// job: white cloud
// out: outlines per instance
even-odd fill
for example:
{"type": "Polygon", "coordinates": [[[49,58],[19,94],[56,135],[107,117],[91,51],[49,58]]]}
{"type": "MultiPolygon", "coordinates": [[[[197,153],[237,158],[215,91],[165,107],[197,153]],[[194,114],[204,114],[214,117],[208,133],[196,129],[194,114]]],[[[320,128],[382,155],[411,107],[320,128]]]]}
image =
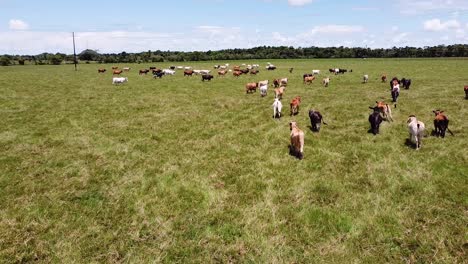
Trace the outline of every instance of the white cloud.
{"type": "Polygon", "coordinates": [[[456,29],[460,27],[460,23],[458,21],[454,20],[449,20],[445,22],[442,23],[440,19],[430,19],[432,20],[428,20],[423,23],[424,29],[427,31],[442,31],[450,29],[456,29]]]}
{"type": "Polygon", "coordinates": [[[330,34],[343,34],[356,33],[363,32],[364,28],[361,26],[338,25],[337,25],[324,25],[320,26],[316,26],[308,33],[313,35],[317,33],[330,34]]]}
{"type": "Polygon", "coordinates": [[[288,4],[292,6],[302,6],[313,2],[313,0],[288,0],[288,4]]]}
{"type": "Polygon", "coordinates": [[[450,11],[454,12],[462,10],[468,10],[468,1],[464,0],[399,0],[399,4],[398,9],[401,13],[406,14],[418,14],[430,12],[434,11],[437,12],[444,11],[442,12],[450,11]]]}
{"type": "Polygon", "coordinates": [[[29,25],[25,22],[21,20],[17,19],[11,19],[9,22],[9,28],[12,30],[25,30],[29,29],[29,25]]]}

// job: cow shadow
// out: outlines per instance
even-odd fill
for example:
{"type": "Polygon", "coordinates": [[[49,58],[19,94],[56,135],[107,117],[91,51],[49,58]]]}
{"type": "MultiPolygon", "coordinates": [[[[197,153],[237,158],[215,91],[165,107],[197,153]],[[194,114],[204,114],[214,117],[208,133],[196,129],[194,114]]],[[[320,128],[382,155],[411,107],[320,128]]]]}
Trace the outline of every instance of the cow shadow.
{"type": "Polygon", "coordinates": [[[319,133],[319,130],[315,129],[310,125],[306,126],[309,128],[311,132],[315,133],[319,133]]]}
{"type": "Polygon", "coordinates": [[[416,149],[416,144],[411,141],[411,139],[407,138],[406,137],[404,144],[406,146],[409,148],[416,149]]]}

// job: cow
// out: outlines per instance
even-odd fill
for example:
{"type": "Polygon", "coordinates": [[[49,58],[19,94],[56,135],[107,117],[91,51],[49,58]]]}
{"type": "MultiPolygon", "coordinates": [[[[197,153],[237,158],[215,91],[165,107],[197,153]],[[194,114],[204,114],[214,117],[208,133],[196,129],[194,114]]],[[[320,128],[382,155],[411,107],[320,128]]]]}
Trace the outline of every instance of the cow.
{"type": "Polygon", "coordinates": [[[233,71],[233,75],[234,77],[238,77],[243,74],[242,73],[241,71],[235,71],[237,70],[233,71]]]}
{"type": "Polygon", "coordinates": [[[407,79],[403,78],[401,79],[401,83],[404,89],[409,89],[411,84],[411,79],[407,79]]]}
{"type": "Polygon", "coordinates": [[[314,77],[316,76],[311,76],[309,77],[305,77],[303,83],[306,84],[312,84],[313,80],[317,79],[314,77]]]}
{"type": "Polygon", "coordinates": [[[393,80],[393,86],[391,91],[392,101],[393,102],[397,102],[397,97],[398,99],[400,91],[400,87],[398,81],[399,80],[393,80]]]}
{"type": "Polygon", "coordinates": [[[274,88],[279,87],[280,83],[279,79],[274,79],[273,82],[273,86],[276,87],[274,88]]]}
{"type": "Polygon", "coordinates": [[[211,80],[213,77],[213,75],[209,74],[203,74],[202,77],[201,81],[202,80],[203,81],[208,80],[206,81],[211,81],[211,80]]]}
{"type": "Polygon", "coordinates": [[[295,115],[297,115],[299,112],[299,107],[301,102],[301,98],[300,96],[296,96],[290,103],[290,116],[295,115]]]}
{"type": "Polygon", "coordinates": [[[268,85],[268,80],[266,80],[258,82],[258,86],[260,90],[260,95],[263,97],[267,95],[268,85]]]}
{"type": "Polygon", "coordinates": [[[233,71],[240,71],[240,66],[236,65],[233,67],[233,71]]]}
{"type": "Polygon", "coordinates": [[[415,144],[417,151],[422,145],[422,137],[424,136],[425,126],[423,122],[417,120],[417,118],[413,115],[408,116],[407,124],[410,136],[410,141],[415,144]]]}
{"type": "Polygon", "coordinates": [[[335,68],[334,71],[335,75],[339,74],[340,73],[340,69],[339,68],[335,68]]]}
{"type": "Polygon", "coordinates": [[[129,67],[125,67],[124,66],[123,71],[128,71],[126,72],[130,71],[131,68],[129,67]]]}
{"type": "Polygon", "coordinates": [[[466,99],[468,99],[468,86],[464,86],[465,98],[466,99]]]}
{"type": "Polygon", "coordinates": [[[314,75],[312,74],[305,73],[304,75],[303,73],[303,81],[304,81],[306,77],[310,77],[314,75]]]}
{"type": "Polygon", "coordinates": [[[281,118],[282,105],[281,101],[277,98],[275,98],[274,101],[273,106],[272,104],[273,110],[273,118],[281,118]]]}
{"type": "Polygon", "coordinates": [[[163,71],[161,69],[157,68],[155,69],[153,69],[152,72],[153,74],[157,73],[161,73],[163,71]]]}
{"type": "Polygon", "coordinates": [[[161,71],[157,72],[153,71],[153,78],[163,78],[161,77],[165,75],[164,72],[161,71]]]}
{"type": "Polygon", "coordinates": [[[106,71],[106,69],[98,69],[98,73],[105,73],[106,71]]]}
{"type": "Polygon", "coordinates": [[[433,113],[435,114],[434,123],[434,131],[436,136],[439,137],[439,136],[443,138],[445,137],[445,133],[447,129],[453,136],[453,133],[448,128],[449,120],[445,114],[444,115],[444,111],[436,110],[434,110],[433,113]]]}
{"type": "Polygon", "coordinates": [[[320,70],[312,70],[312,74],[317,75],[321,74],[320,73],[320,70]]]}
{"type": "Polygon", "coordinates": [[[277,67],[273,65],[270,65],[266,66],[266,69],[269,70],[275,70],[276,68],[277,67]]]}
{"type": "Polygon", "coordinates": [[[120,84],[126,82],[128,82],[128,78],[126,77],[113,77],[112,84],[120,84]]]}
{"type": "Polygon", "coordinates": [[[347,69],[341,69],[341,67],[338,71],[338,73],[339,73],[343,74],[347,72],[347,69]]]}
{"type": "Polygon", "coordinates": [[[397,77],[393,77],[391,81],[390,82],[390,90],[392,90],[394,85],[394,81],[397,81],[399,85],[401,82],[397,77]]]}
{"type": "Polygon", "coordinates": [[[290,153],[299,159],[302,160],[304,156],[303,154],[304,144],[304,132],[298,128],[297,124],[294,120],[289,123],[290,127],[290,137],[291,141],[290,148],[290,153]]]}
{"type": "Polygon", "coordinates": [[[289,73],[292,73],[294,69],[295,68],[289,68],[289,73]]]}
{"type": "Polygon", "coordinates": [[[173,65],[169,67],[171,70],[175,70],[176,68],[176,66],[173,66],[173,65]]]}
{"type": "Polygon", "coordinates": [[[335,73],[335,69],[329,68],[329,72],[331,73],[335,73]]]}
{"type": "Polygon", "coordinates": [[[393,121],[393,119],[391,113],[391,107],[387,104],[381,101],[376,101],[376,107],[379,108],[380,113],[381,113],[383,118],[387,121],[393,121]]]}
{"type": "Polygon", "coordinates": [[[208,74],[212,71],[208,70],[200,70],[200,74],[205,75],[203,74],[208,74]]]}
{"type": "Polygon", "coordinates": [[[175,73],[175,71],[171,69],[163,69],[162,72],[166,75],[174,75],[175,73]]]}
{"type": "Polygon", "coordinates": [[[322,123],[326,125],[328,124],[323,121],[323,118],[320,112],[312,109],[310,109],[308,114],[310,119],[311,125],[311,130],[315,132],[319,132],[320,131],[321,123],[324,122],[322,123]]]}
{"type": "Polygon", "coordinates": [[[256,75],[259,71],[260,70],[252,69],[254,70],[250,70],[250,74],[252,75],[256,75]]]}
{"type": "Polygon", "coordinates": [[[282,78],[280,79],[279,80],[279,84],[282,86],[287,86],[288,82],[288,78],[282,78]]]}
{"type": "Polygon", "coordinates": [[[381,115],[380,114],[380,109],[376,106],[372,107],[368,107],[373,110],[373,113],[370,114],[368,118],[371,128],[370,130],[374,135],[379,134],[379,127],[383,120],[381,115]]]}
{"type": "Polygon", "coordinates": [[[113,75],[119,75],[124,71],[120,70],[114,70],[113,73],[113,75]]]}
{"type": "Polygon", "coordinates": [[[387,80],[387,75],[386,74],[382,74],[381,77],[382,84],[383,82],[384,84],[387,80]]]}
{"type": "Polygon", "coordinates": [[[249,73],[250,70],[248,69],[241,69],[240,72],[241,70],[242,74],[246,74],[249,73]]]}
{"type": "Polygon", "coordinates": [[[331,77],[326,77],[328,78],[324,78],[322,81],[323,86],[324,84],[324,87],[328,87],[329,86],[330,78],[331,77]]]}
{"type": "Polygon", "coordinates": [[[192,67],[190,66],[186,66],[182,69],[187,70],[192,70],[192,67]]]}
{"type": "Polygon", "coordinates": [[[193,70],[184,70],[184,76],[192,76],[193,72],[193,70]]]}
{"type": "Polygon", "coordinates": [[[284,93],[284,91],[285,87],[283,86],[282,86],[278,88],[275,88],[275,98],[277,98],[281,100],[284,93]]]}
{"type": "Polygon", "coordinates": [[[146,75],[149,71],[149,69],[145,69],[141,70],[140,68],[139,73],[139,75],[145,74],[146,75]]]}
{"type": "Polygon", "coordinates": [[[367,75],[363,75],[363,83],[367,83],[369,78],[370,77],[366,74],[367,75]]]}
{"type": "Polygon", "coordinates": [[[112,70],[117,70],[119,68],[116,66],[112,66],[112,70]]]}
{"type": "Polygon", "coordinates": [[[258,83],[247,83],[245,86],[246,93],[249,93],[256,92],[257,86],[258,88],[258,83]]]}
{"type": "Polygon", "coordinates": [[[218,73],[219,76],[226,76],[224,75],[228,72],[225,70],[219,70],[218,73]]]}
{"type": "Polygon", "coordinates": [[[155,70],[157,68],[154,66],[149,67],[150,70],[155,70]]]}

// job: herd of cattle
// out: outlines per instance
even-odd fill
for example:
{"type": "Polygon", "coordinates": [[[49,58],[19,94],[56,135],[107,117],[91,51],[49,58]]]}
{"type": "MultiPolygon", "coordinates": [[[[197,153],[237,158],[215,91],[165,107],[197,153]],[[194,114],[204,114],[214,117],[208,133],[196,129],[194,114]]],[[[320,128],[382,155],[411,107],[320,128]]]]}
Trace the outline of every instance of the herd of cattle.
{"type": "MultiPolygon", "coordinates": [[[[168,69],[161,69],[154,67],[139,70],[139,75],[145,75],[151,71],[154,78],[161,78],[165,75],[174,75],[177,68],[183,71],[184,76],[201,75],[202,81],[209,81],[214,78],[210,70],[197,70],[187,66],[172,66],[168,69]]],[[[369,132],[375,135],[379,133],[380,124],[384,121],[391,122],[393,119],[390,105],[382,101],[377,101],[375,106],[369,107],[372,111],[368,118],[370,124],[370,128],[369,132]]],[[[290,121],[290,154],[300,159],[304,156],[303,152],[304,148],[304,133],[295,121],[290,121]]],[[[288,78],[273,79],[271,86],[274,87],[273,118],[281,118],[283,105],[281,101],[288,83],[288,78]]],[[[407,126],[410,136],[410,141],[414,144],[416,149],[420,148],[422,144],[422,138],[425,133],[425,124],[417,119],[415,115],[410,115],[407,120],[407,126]]],[[[246,74],[256,75],[259,71],[259,64],[247,65],[235,66],[230,69],[228,64],[224,65],[215,65],[214,68],[217,72],[219,77],[223,77],[230,71],[234,77],[246,74]]],[[[443,110],[434,110],[434,134],[438,137],[444,137],[447,130],[453,135],[453,134],[448,128],[449,121],[443,110]]],[[[411,79],[394,77],[390,82],[390,90],[392,102],[396,103],[400,92],[400,84],[405,89],[410,89],[411,83],[411,79]]],[[[246,94],[254,93],[258,88],[262,97],[267,96],[269,84],[269,79],[257,82],[250,82],[245,85],[245,90],[246,94]]],[[[322,123],[328,125],[323,120],[322,114],[318,110],[310,109],[308,113],[311,124],[312,131],[319,132],[322,123]]],[[[299,114],[299,107],[301,103],[301,96],[295,96],[290,103],[290,116],[299,114]]],[[[312,73],[307,73],[303,74],[303,84],[311,84],[320,73],[320,70],[312,70],[312,73]]],[[[129,67],[122,68],[112,67],[113,75],[120,75],[121,73],[130,71],[129,67]]],[[[329,72],[337,75],[346,73],[349,70],[340,68],[330,68],[329,72]]],[[[113,77],[113,84],[117,84],[128,82],[128,77],[113,77]]],[[[330,77],[322,78],[322,85],[327,88],[330,83],[330,77]]],[[[270,63],[264,69],[271,70],[275,70],[276,66],[270,63]]],[[[387,75],[382,73],[381,77],[382,83],[387,82],[387,75]]],[[[363,77],[363,83],[368,83],[369,79],[369,75],[365,74],[363,77]]],[[[468,99],[468,86],[464,86],[465,98],[468,99]]],[[[98,69],[98,73],[104,73],[107,69],[98,69]]],[[[290,68],[288,72],[292,73],[293,68],[290,68]]]]}

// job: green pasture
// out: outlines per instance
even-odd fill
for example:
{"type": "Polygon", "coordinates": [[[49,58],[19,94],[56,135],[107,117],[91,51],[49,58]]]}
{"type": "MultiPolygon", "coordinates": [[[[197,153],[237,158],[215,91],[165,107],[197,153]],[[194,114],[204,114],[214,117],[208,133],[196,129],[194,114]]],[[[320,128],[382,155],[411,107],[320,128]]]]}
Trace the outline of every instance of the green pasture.
{"type": "Polygon", "coordinates": [[[80,64],[75,73],[73,65],[0,67],[0,263],[384,263],[466,263],[468,246],[468,102],[464,98],[463,86],[468,84],[468,59],[328,59],[324,60],[267,60],[134,64],[80,64]],[[394,122],[383,122],[378,136],[367,133],[369,126],[367,119],[376,100],[391,101],[389,84],[379,81],[382,74],[413,79],[410,90],[402,90],[397,107],[392,109],[394,122]],[[288,76],[289,80],[283,101],[283,119],[272,119],[273,92],[270,85],[267,98],[245,93],[245,83],[288,76]],[[184,77],[181,71],[161,79],[138,75],[138,70],[154,66],[165,68],[172,64],[212,70],[216,78],[209,82],[202,82],[200,76],[184,77]],[[234,65],[259,63],[261,67],[258,76],[218,77],[212,65],[227,63],[234,65]],[[290,120],[295,120],[305,133],[304,160],[299,160],[288,154],[290,120]],[[407,118],[412,113],[427,125],[427,133],[420,151],[408,144],[407,118]],[[455,136],[448,134],[444,139],[431,136],[434,109],[444,110],[450,120],[449,127],[455,136]],[[328,124],[318,133],[311,132],[307,111],[311,108],[320,110],[328,124]],[[111,66],[131,67],[130,72],[122,74],[130,80],[122,85],[112,85],[111,66]],[[289,117],[289,100],[298,95],[303,98],[298,116],[289,117]],[[321,73],[311,86],[302,84],[302,74],[320,68],[321,73]],[[353,69],[344,75],[330,75],[327,68],[353,69]],[[274,71],[266,71],[264,67],[268,61],[279,67],[274,71]],[[331,76],[329,88],[321,86],[321,78],[331,76]],[[369,83],[362,84],[362,74],[369,74],[369,83]],[[97,74],[97,68],[107,68],[106,74],[97,74]]]}

